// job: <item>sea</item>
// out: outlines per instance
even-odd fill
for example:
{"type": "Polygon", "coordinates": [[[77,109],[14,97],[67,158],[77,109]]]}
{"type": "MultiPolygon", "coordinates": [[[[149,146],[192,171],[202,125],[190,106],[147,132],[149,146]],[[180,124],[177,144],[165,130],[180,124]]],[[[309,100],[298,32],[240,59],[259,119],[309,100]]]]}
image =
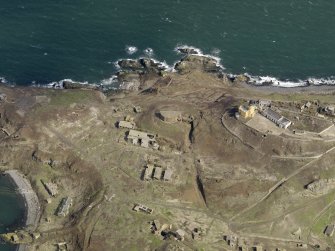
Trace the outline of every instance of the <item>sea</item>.
{"type": "MultiPolygon", "coordinates": [[[[25,208],[23,199],[20,195],[16,190],[16,186],[13,183],[8,176],[4,176],[0,175],[0,233],[4,233],[9,232],[14,230],[18,227],[22,227],[24,223],[23,221],[25,217],[25,208]]],[[[14,251],[17,247],[13,245],[4,244],[0,242],[0,251],[14,251]]]]}
{"type": "MultiPolygon", "coordinates": [[[[168,0],[0,0],[0,84],[46,86],[66,79],[105,86],[113,86],[115,73],[118,69],[115,63],[118,59],[148,57],[163,62],[168,70],[172,70],[175,63],[183,56],[177,51],[178,47],[195,47],[199,53],[220,59],[223,71],[230,74],[246,74],[254,80],[253,84],[270,84],[282,87],[291,87],[312,84],[319,85],[323,84],[335,85],[335,1],[325,0],[168,0]]],[[[0,232],[6,231],[18,223],[24,216],[19,196],[13,190],[13,186],[4,178],[0,176],[0,232]]],[[[0,250],[11,250],[14,248],[0,245],[0,250]]]]}
{"type": "Polygon", "coordinates": [[[177,46],[192,46],[199,49],[204,54],[220,58],[225,72],[233,74],[246,73],[255,78],[255,84],[271,84],[286,87],[309,84],[335,84],[335,2],[328,0],[190,0],[56,0],[0,0],[0,82],[16,85],[34,85],[43,86],[66,79],[102,85],[112,84],[113,74],[118,70],[114,63],[119,59],[126,58],[150,57],[167,64],[167,68],[173,68],[174,63],[183,56],[176,52],[177,46]]]}

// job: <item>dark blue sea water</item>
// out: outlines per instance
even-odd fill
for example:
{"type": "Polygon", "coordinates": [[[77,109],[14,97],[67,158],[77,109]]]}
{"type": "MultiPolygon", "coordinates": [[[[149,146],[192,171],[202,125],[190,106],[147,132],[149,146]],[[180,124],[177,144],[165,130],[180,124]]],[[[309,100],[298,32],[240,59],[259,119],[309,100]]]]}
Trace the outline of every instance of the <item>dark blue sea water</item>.
{"type": "Polygon", "coordinates": [[[191,45],[199,48],[205,53],[220,56],[227,72],[236,73],[247,72],[253,75],[272,76],[284,79],[306,79],[310,77],[321,78],[333,76],[335,71],[335,2],[328,0],[210,0],[172,0],[168,1],[158,0],[25,0],[0,0],[0,75],[11,82],[28,85],[33,82],[43,84],[68,78],[78,81],[86,81],[98,84],[101,80],[110,78],[115,69],[113,62],[120,58],[134,58],[144,55],[143,50],[149,47],[154,51],[153,58],[172,64],[181,57],[174,52],[176,45],[191,45]],[[125,49],[127,45],[136,47],[138,51],[130,56],[125,49]]]}
{"type": "MultiPolygon", "coordinates": [[[[0,233],[4,233],[13,230],[16,226],[20,227],[23,223],[25,212],[23,198],[16,192],[16,188],[9,178],[4,176],[0,176],[0,233]]],[[[12,251],[16,249],[16,246],[5,245],[0,243],[0,251],[12,251]]]]}

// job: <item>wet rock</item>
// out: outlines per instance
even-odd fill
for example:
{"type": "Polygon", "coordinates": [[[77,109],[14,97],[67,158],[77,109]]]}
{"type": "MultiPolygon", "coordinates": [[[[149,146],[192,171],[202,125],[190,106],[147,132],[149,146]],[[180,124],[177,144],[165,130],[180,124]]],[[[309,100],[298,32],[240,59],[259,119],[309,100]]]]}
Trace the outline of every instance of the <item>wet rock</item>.
{"type": "Polygon", "coordinates": [[[121,68],[133,70],[140,70],[144,68],[140,61],[139,60],[129,59],[122,59],[124,60],[120,60],[119,59],[118,64],[121,68]]]}
{"type": "Polygon", "coordinates": [[[161,74],[166,68],[163,64],[152,59],[148,58],[141,58],[136,60],[132,59],[127,59],[118,61],[118,65],[122,68],[122,72],[131,72],[140,74],[144,74],[151,73],[161,75],[161,74]]]}
{"type": "Polygon", "coordinates": [[[222,79],[223,82],[226,83],[232,83],[232,80],[231,79],[226,73],[220,72],[218,75],[219,78],[222,79]]]}
{"type": "Polygon", "coordinates": [[[245,75],[241,74],[236,76],[235,75],[234,82],[249,82],[250,78],[245,75]]]}
{"type": "Polygon", "coordinates": [[[194,55],[187,55],[179,62],[175,65],[175,70],[182,74],[188,73],[195,69],[204,70],[202,71],[211,72],[217,72],[221,69],[218,65],[218,61],[213,58],[204,56],[194,55]]]}
{"type": "Polygon", "coordinates": [[[64,82],[63,80],[63,88],[66,89],[88,89],[97,90],[98,88],[97,86],[89,85],[90,84],[85,84],[78,82],[69,81],[65,80],[64,82]]]}
{"type": "Polygon", "coordinates": [[[142,58],[141,60],[140,58],[140,62],[144,68],[147,72],[154,72],[158,73],[163,70],[165,70],[165,67],[159,62],[157,62],[151,59],[146,58],[142,58]]]}
{"type": "Polygon", "coordinates": [[[185,54],[199,54],[199,53],[196,49],[192,48],[178,48],[177,50],[182,53],[185,54]]]}

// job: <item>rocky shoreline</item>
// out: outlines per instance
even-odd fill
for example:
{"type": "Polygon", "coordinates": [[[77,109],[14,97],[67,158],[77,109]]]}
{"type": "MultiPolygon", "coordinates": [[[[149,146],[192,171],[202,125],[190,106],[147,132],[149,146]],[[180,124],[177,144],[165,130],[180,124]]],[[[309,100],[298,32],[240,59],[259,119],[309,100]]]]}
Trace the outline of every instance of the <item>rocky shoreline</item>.
{"type": "Polygon", "coordinates": [[[120,59],[115,62],[117,70],[111,78],[103,80],[99,83],[78,82],[70,79],[66,79],[56,82],[51,83],[45,86],[36,86],[39,87],[46,87],[56,89],[78,89],[99,90],[103,92],[108,92],[118,90],[134,91],[138,89],[142,80],[154,77],[162,77],[173,74],[187,75],[195,71],[199,71],[205,74],[212,74],[218,77],[226,80],[232,84],[242,84],[248,88],[256,88],[265,91],[282,93],[296,91],[301,91],[314,93],[321,89],[321,95],[326,88],[326,93],[330,89],[334,89],[335,85],[335,80],[333,77],[326,79],[309,78],[305,80],[300,80],[296,82],[287,80],[281,80],[274,77],[264,76],[252,76],[247,73],[233,74],[226,72],[224,67],[220,63],[221,59],[215,56],[203,54],[200,50],[194,47],[183,46],[175,48],[176,52],[182,55],[180,59],[172,65],[168,65],[164,62],[153,59],[150,56],[131,59],[120,59]]]}

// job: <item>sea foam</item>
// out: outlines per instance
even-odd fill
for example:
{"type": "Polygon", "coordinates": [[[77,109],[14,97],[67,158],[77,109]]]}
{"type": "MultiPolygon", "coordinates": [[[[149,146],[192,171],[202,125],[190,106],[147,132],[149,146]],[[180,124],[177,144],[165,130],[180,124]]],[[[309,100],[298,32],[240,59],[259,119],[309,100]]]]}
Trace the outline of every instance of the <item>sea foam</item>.
{"type": "MultiPolygon", "coordinates": [[[[221,58],[216,55],[206,54],[202,52],[202,50],[196,47],[187,45],[177,45],[174,50],[178,54],[184,54],[179,50],[188,49],[195,52],[193,53],[189,53],[191,54],[205,57],[214,59],[216,61],[216,65],[219,69],[224,70],[225,70],[225,67],[223,66],[221,62],[221,58]]],[[[219,53],[221,52],[217,51],[215,52],[219,53]]]]}
{"type": "Polygon", "coordinates": [[[148,57],[152,57],[154,53],[154,50],[151,48],[149,47],[147,48],[143,51],[145,55],[150,56],[148,57]]]}
{"type": "MultiPolygon", "coordinates": [[[[44,87],[48,88],[59,89],[64,89],[64,83],[67,82],[79,84],[86,85],[97,85],[95,84],[91,84],[86,81],[85,82],[75,81],[71,79],[63,79],[63,80],[51,82],[44,87]]],[[[36,85],[32,85],[38,87],[44,86],[45,85],[34,84],[36,85]]]]}
{"type": "Polygon", "coordinates": [[[137,52],[138,50],[138,48],[134,46],[126,46],[125,51],[126,49],[127,54],[131,55],[137,52]]]}
{"type": "Polygon", "coordinates": [[[10,82],[7,81],[5,77],[0,77],[0,84],[7,84],[10,82]]]}
{"type": "Polygon", "coordinates": [[[245,73],[244,75],[249,78],[249,79],[248,83],[261,86],[268,85],[272,86],[289,88],[296,87],[312,86],[327,85],[335,85],[335,77],[323,78],[309,78],[305,80],[298,80],[294,81],[290,80],[281,80],[277,78],[269,76],[253,76],[249,74],[245,73]]]}

